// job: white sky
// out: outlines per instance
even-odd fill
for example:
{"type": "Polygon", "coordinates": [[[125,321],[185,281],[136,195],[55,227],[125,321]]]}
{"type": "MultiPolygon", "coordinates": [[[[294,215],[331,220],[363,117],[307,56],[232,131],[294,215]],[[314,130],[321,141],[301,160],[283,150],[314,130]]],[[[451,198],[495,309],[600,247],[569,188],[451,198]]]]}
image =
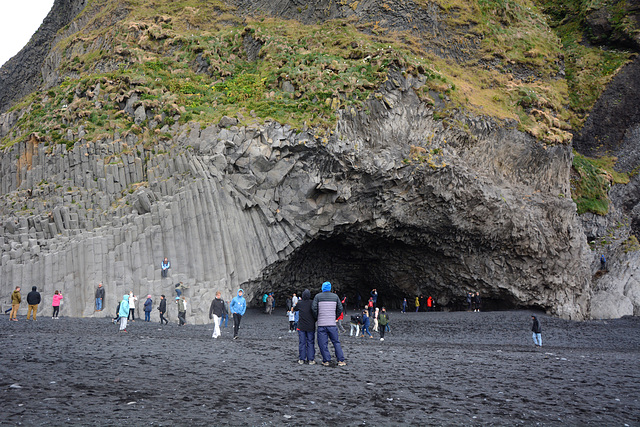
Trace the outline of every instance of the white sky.
{"type": "Polygon", "coordinates": [[[36,31],[53,6],[54,0],[0,0],[0,67],[7,61],[16,54],[27,44],[31,37],[36,31]]]}

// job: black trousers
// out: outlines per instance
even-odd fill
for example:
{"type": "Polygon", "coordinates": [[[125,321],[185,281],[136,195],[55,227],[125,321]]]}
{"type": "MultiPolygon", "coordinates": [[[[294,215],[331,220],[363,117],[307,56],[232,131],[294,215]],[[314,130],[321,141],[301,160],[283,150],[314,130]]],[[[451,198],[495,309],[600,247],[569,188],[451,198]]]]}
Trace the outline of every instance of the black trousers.
{"type": "Polygon", "coordinates": [[[160,322],[162,325],[163,321],[167,323],[165,324],[168,324],[168,320],[165,318],[164,317],[164,312],[160,312],[160,322]]]}
{"type": "Polygon", "coordinates": [[[129,313],[128,320],[134,320],[135,322],[135,309],[131,308],[130,307],[129,313]]]}
{"type": "Polygon", "coordinates": [[[238,335],[238,332],[240,324],[242,317],[243,316],[237,313],[233,313],[234,327],[234,337],[238,335]]]}
{"type": "Polygon", "coordinates": [[[180,325],[184,325],[186,322],[186,311],[182,311],[181,313],[179,310],[178,314],[179,322],[180,325]]]}
{"type": "Polygon", "coordinates": [[[378,329],[380,336],[380,338],[384,338],[385,331],[386,329],[386,325],[380,325],[379,323],[379,329],[378,329]]]}
{"type": "Polygon", "coordinates": [[[59,308],[61,307],[57,306],[52,306],[53,308],[53,312],[52,317],[57,317],[59,314],[59,308]]]}

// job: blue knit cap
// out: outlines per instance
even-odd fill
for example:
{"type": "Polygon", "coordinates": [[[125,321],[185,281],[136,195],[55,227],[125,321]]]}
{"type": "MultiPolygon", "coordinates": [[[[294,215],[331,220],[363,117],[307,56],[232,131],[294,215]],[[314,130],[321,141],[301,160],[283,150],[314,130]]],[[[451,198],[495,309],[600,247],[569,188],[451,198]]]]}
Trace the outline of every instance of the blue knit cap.
{"type": "Polygon", "coordinates": [[[327,281],[322,284],[322,292],[327,292],[331,291],[331,283],[327,281]]]}

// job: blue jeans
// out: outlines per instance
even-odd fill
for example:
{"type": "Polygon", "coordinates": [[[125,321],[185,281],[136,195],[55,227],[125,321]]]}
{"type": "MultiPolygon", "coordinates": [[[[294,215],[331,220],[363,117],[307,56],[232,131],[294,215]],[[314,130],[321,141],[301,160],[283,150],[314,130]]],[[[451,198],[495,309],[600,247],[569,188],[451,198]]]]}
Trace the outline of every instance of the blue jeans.
{"type": "Polygon", "coordinates": [[[182,291],[181,289],[176,289],[177,296],[178,298],[181,297],[182,291]]]}
{"type": "Polygon", "coordinates": [[[315,334],[312,330],[311,332],[303,331],[298,330],[299,340],[299,359],[304,361],[305,360],[312,361],[315,357],[315,334]]]}
{"type": "Polygon", "coordinates": [[[102,298],[96,298],[96,303],[95,301],[97,311],[101,311],[102,309],[102,298]]]}
{"type": "Polygon", "coordinates": [[[318,326],[317,331],[317,339],[320,352],[322,356],[323,362],[329,362],[331,359],[331,355],[328,349],[328,338],[332,342],[337,360],[341,362],[344,361],[344,356],[339,339],[337,326],[318,326]]]}
{"type": "Polygon", "coordinates": [[[226,329],[228,321],[228,316],[227,314],[223,314],[220,318],[219,326],[221,329],[222,325],[222,324],[224,320],[224,326],[226,329]]]}
{"type": "Polygon", "coordinates": [[[542,346],[542,342],[541,333],[537,333],[533,332],[532,335],[533,340],[536,345],[542,346]]]}
{"type": "Polygon", "coordinates": [[[364,336],[365,332],[371,337],[372,335],[369,330],[368,327],[363,326],[362,329],[362,336],[364,336]]]}
{"type": "Polygon", "coordinates": [[[150,311],[146,311],[144,312],[145,314],[145,321],[148,322],[150,321],[150,311]]]}

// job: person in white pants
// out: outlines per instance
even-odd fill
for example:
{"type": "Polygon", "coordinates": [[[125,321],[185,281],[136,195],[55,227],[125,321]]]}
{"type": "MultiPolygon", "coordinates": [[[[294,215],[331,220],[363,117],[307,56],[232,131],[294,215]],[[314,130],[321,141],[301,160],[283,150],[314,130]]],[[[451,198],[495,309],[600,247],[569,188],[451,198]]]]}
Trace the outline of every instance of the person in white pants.
{"type": "Polygon", "coordinates": [[[221,297],[221,292],[217,290],[215,298],[212,302],[210,307],[209,318],[213,319],[214,327],[214,331],[211,338],[216,338],[221,335],[220,326],[220,319],[226,314],[226,307],[224,302],[221,297]]]}

